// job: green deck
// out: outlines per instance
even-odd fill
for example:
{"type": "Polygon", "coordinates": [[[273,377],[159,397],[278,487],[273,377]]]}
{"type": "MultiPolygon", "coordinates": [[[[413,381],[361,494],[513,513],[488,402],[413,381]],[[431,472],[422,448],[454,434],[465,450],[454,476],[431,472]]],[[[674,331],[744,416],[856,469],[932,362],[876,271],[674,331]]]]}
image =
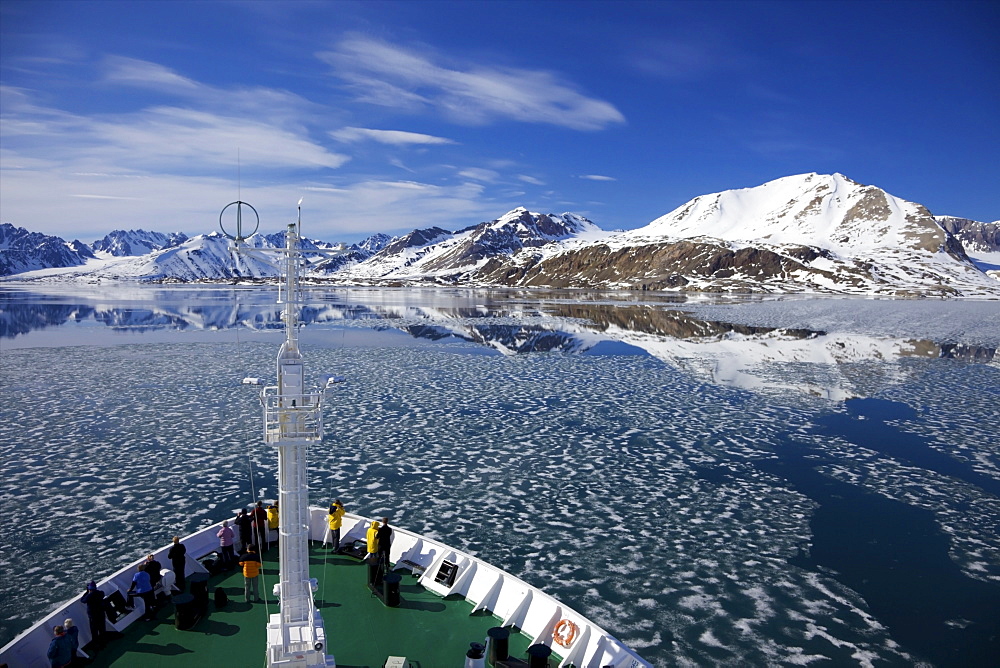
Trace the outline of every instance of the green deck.
{"type": "MultiPolygon", "coordinates": [[[[498,617],[485,613],[471,614],[472,604],[458,597],[443,598],[418,586],[417,579],[401,569],[400,607],[388,608],[367,588],[367,566],[352,557],[332,556],[329,550],[318,545],[310,547],[310,573],[320,583],[315,602],[323,614],[329,650],[335,657],[339,668],[380,668],[389,656],[405,656],[414,668],[431,668],[461,665],[470,642],[484,642],[488,629],[499,625],[498,617]]],[[[278,576],[277,548],[273,547],[265,554],[260,591],[267,602],[250,604],[244,601],[242,574],[237,570],[210,578],[210,592],[221,586],[229,596],[229,605],[217,610],[211,596],[207,614],[190,631],[175,630],[173,607],[169,604],[160,609],[156,622],[135,621],[124,633],[95,654],[92,666],[127,666],[196,668],[200,666],[265,666],[266,614],[277,612],[277,601],[270,591],[278,576]]],[[[510,634],[510,655],[524,659],[530,639],[521,633],[510,634]]]]}

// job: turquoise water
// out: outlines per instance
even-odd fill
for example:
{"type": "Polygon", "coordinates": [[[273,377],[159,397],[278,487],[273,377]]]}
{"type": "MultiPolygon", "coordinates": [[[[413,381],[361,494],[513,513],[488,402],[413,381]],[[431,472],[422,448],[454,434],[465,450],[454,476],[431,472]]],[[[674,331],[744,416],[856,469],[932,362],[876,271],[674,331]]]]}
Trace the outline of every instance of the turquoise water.
{"type": "MultiPolygon", "coordinates": [[[[1000,527],[998,428],[1000,369],[992,352],[996,307],[938,304],[947,333],[920,329],[927,305],[885,302],[881,320],[870,302],[809,301],[728,303],[639,302],[630,297],[401,291],[330,291],[312,297],[301,339],[313,380],[334,372],[348,377],[328,398],[326,439],[310,451],[312,501],[323,506],[335,495],[360,514],[392,516],[396,524],[442,539],[521,576],[592,618],[656,665],[988,665],[998,653],[1000,527]]],[[[271,377],[279,336],[270,294],[259,292],[142,291],[125,295],[34,295],[2,293],[0,416],[1,500],[11,519],[0,541],[0,642],[9,640],[55,601],[77,594],[85,581],[180,535],[222,518],[254,497],[274,495],[273,454],[259,443],[259,406],[254,388],[238,383],[245,376],[271,377]],[[35,326],[10,325],[22,311],[35,326]]]]}

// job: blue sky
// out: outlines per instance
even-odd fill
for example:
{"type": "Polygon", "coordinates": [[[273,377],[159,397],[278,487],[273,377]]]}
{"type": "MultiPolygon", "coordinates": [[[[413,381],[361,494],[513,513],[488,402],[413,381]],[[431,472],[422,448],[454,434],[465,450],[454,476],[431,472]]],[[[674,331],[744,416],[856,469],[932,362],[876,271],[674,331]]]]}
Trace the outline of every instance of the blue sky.
{"type": "Polygon", "coordinates": [[[115,229],[139,228],[195,234],[214,230],[222,206],[241,197],[259,209],[263,231],[276,231],[292,220],[300,196],[306,235],[331,241],[357,241],[375,232],[397,234],[434,224],[452,230],[495,218],[521,204],[536,212],[579,212],[607,230],[637,228],[702,194],[757,185],[789,174],[838,172],[927,206],[932,212],[989,221],[1000,218],[1000,5],[988,2],[401,2],[115,2],[4,0],[0,5],[0,220],[32,230],[90,242],[115,229]]]}

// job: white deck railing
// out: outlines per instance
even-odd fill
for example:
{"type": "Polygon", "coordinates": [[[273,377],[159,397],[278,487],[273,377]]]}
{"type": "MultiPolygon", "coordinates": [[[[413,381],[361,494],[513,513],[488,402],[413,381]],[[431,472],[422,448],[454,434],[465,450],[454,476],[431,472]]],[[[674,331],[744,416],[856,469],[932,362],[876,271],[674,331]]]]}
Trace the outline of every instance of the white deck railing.
{"type": "MultiPolygon", "coordinates": [[[[652,668],[649,664],[602,628],[537,588],[464,552],[398,527],[393,527],[390,561],[400,567],[404,561],[423,571],[418,583],[440,595],[460,594],[472,603],[473,612],[486,609],[500,619],[498,626],[515,627],[532,638],[532,644],[541,643],[549,646],[562,658],[559,667],[571,665],[581,668],[652,668]],[[561,626],[575,625],[576,634],[567,648],[553,642],[554,631],[561,626]],[[453,569],[453,578],[438,577],[453,569]]],[[[52,637],[52,627],[71,616],[77,623],[81,648],[91,641],[85,606],[80,601],[82,586],[79,594],[57,606],[0,650],[0,664],[6,663],[11,668],[48,668],[46,652],[52,637]]],[[[220,522],[183,538],[187,553],[187,573],[207,572],[198,560],[218,549],[220,522]]],[[[144,557],[125,566],[107,578],[97,581],[98,588],[110,595],[114,590],[127,591],[136,568],[144,557]]],[[[364,538],[371,519],[347,513],[343,518],[342,543],[364,538]]],[[[327,509],[310,507],[310,540],[322,541],[328,529],[327,509]]],[[[122,631],[142,615],[141,605],[136,610],[107,625],[110,629],[122,631]]],[[[167,563],[168,544],[153,553],[159,562],[167,563]]]]}

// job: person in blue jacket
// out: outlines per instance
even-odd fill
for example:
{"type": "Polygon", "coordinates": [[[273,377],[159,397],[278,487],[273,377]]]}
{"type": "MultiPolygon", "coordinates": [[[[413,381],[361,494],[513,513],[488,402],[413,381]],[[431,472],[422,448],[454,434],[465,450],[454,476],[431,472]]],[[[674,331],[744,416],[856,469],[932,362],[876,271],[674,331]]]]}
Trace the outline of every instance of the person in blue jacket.
{"type": "Polygon", "coordinates": [[[72,639],[66,634],[63,625],[58,625],[53,628],[54,636],[47,651],[47,657],[49,660],[51,668],[65,668],[72,663],[74,656],[72,645],[72,639]]]}
{"type": "Polygon", "coordinates": [[[79,638],[79,628],[74,623],[73,618],[65,618],[63,625],[66,636],[70,638],[70,643],[72,655],[74,658],[80,645],[79,638]]]}
{"type": "Polygon", "coordinates": [[[155,619],[155,598],[149,574],[145,571],[146,563],[138,565],[137,571],[134,575],[127,594],[130,606],[133,605],[132,601],[135,596],[139,597],[144,601],[145,607],[144,615],[141,620],[149,621],[155,619]]]}

